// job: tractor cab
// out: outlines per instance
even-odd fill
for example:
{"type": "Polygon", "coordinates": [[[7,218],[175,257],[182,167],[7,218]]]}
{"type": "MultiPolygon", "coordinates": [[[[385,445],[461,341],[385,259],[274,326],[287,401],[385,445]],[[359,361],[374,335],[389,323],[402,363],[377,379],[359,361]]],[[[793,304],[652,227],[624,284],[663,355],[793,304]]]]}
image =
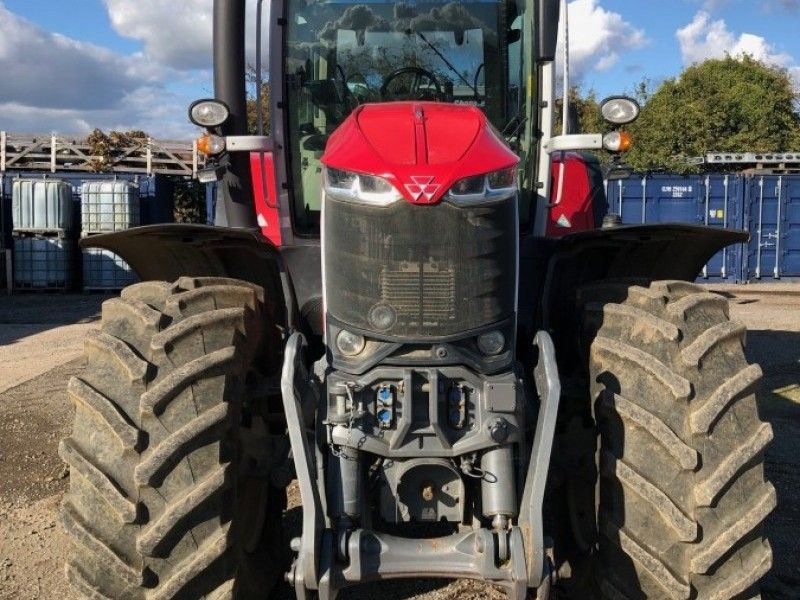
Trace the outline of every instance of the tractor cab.
{"type": "Polygon", "coordinates": [[[281,72],[286,98],[285,132],[289,175],[292,182],[291,212],[295,232],[301,235],[317,235],[319,231],[322,181],[322,156],[330,136],[354,109],[363,104],[396,101],[423,101],[469,105],[480,108],[499,131],[512,130],[522,111],[520,104],[522,50],[520,9],[515,1],[482,0],[466,2],[318,1],[288,0],[285,19],[285,51],[281,72]]]}

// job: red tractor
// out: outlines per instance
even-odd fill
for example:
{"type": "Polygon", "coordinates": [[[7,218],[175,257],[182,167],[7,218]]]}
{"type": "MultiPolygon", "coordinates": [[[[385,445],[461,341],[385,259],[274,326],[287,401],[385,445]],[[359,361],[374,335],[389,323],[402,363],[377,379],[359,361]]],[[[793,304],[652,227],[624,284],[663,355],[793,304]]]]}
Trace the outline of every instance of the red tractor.
{"type": "MultiPolygon", "coordinates": [[[[219,180],[216,226],[158,225],[89,239],[125,258],[143,280],[104,304],[101,331],[87,341],[86,371],[68,384],[76,409],[74,431],[59,447],[72,475],[61,519],[74,544],[65,570],[78,595],[91,599],[270,598],[283,577],[299,598],[331,599],[350,585],[396,578],[471,578],[499,585],[515,600],[531,597],[721,599],[754,598],[772,557],[761,527],[777,498],[763,475],[763,452],[772,430],[759,419],[753,391],[761,373],[743,355],[744,326],[729,321],[727,301],[689,283],[713,254],[746,234],[680,225],[596,228],[556,238],[544,236],[570,177],[551,198],[551,156],[602,146],[602,135],[553,135],[554,61],[559,0],[419,2],[273,1],[262,24],[260,1],[255,26],[269,39],[271,136],[248,134],[245,80],[245,0],[214,1],[215,99],[194,103],[191,120],[209,129],[204,145],[211,157],[202,180],[219,180]],[[284,531],[288,487],[297,480],[303,523],[293,536],[284,531]]],[[[616,126],[636,116],[633,104],[614,98],[603,109],[616,126]]]]}

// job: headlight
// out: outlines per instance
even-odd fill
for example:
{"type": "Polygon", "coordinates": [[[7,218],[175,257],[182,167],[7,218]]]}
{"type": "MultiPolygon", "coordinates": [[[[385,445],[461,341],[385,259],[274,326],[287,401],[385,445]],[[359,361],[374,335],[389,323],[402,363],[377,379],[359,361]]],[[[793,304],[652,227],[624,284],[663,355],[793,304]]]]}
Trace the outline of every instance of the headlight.
{"type": "Polygon", "coordinates": [[[402,198],[400,192],[384,178],[372,175],[361,174],[334,168],[325,168],[325,188],[327,194],[337,199],[379,206],[387,206],[402,198]]]}
{"type": "Polygon", "coordinates": [[[226,122],[230,115],[230,109],[223,103],[216,100],[203,99],[195,102],[190,106],[189,113],[190,121],[194,124],[203,127],[216,127],[226,122]]]}
{"type": "Polygon", "coordinates": [[[450,189],[446,199],[454,204],[462,206],[484,203],[489,201],[505,199],[517,192],[518,188],[518,180],[517,165],[512,167],[492,172],[488,174],[467,177],[457,181],[450,189]]]}
{"type": "Polygon", "coordinates": [[[484,355],[489,356],[496,355],[503,351],[506,342],[504,334],[500,330],[496,330],[482,334],[477,338],[477,344],[479,349],[484,355]]]}
{"type": "Polygon", "coordinates": [[[628,124],[636,120],[640,113],[640,106],[636,101],[630,98],[621,96],[607,98],[602,102],[600,108],[603,119],[609,123],[616,125],[623,125],[628,124]]]}
{"type": "Polygon", "coordinates": [[[366,341],[364,337],[358,334],[350,332],[346,330],[341,330],[337,336],[336,343],[338,350],[345,356],[351,357],[360,354],[364,349],[366,345],[366,341]]]}

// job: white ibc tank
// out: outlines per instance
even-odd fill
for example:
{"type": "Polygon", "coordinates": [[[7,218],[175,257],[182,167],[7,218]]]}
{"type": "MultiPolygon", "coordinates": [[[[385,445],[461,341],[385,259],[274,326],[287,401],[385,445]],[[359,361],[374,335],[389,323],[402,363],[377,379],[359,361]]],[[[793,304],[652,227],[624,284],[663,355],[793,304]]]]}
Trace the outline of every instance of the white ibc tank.
{"type": "Polygon", "coordinates": [[[75,284],[75,258],[77,250],[75,241],[66,238],[34,236],[19,236],[14,238],[13,258],[14,278],[14,286],[18,288],[37,289],[69,289],[75,284]]]}
{"type": "Polygon", "coordinates": [[[14,230],[24,232],[38,232],[67,233],[73,229],[73,198],[71,185],[64,181],[38,179],[40,180],[18,179],[13,182],[12,189],[12,218],[14,230]]]}
{"type": "Polygon", "coordinates": [[[83,252],[82,268],[83,276],[83,288],[89,290],[114,290],[121,289],[135,282],[136,278],[128,264],[117,255],[107,250],[98,248],[85,248],[83,252]]]}
{"type": "Polygon", "coordinates": [[[83,182],[81,190],[81,207],[82,235],[111,232],[123,230],[138,226],[140,222],[139,188],[137,184],[126,181],[115,180],[111,181],[97,181],[83,182]]]}

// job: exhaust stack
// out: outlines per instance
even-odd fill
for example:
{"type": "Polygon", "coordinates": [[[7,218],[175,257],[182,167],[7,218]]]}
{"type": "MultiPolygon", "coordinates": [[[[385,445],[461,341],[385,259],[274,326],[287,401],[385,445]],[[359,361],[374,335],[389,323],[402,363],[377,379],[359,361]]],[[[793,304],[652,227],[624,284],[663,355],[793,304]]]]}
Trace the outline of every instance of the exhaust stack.
{"type": "MultiPolygon", "coordinates": [[[[245,40],[246,0],[214,0],[213,15],[213,49],[215,98],[227,104],[230,110],[230,118],[221,128],[222,136],[247,135],[248,131],[247,117],[245,40]]],[[[259,229],[252,199],[250,158],[247,153],[238,152],[226,154],[221,163],[229,169],[219,184],[214,223],[218,226],[259,229]]]]}

